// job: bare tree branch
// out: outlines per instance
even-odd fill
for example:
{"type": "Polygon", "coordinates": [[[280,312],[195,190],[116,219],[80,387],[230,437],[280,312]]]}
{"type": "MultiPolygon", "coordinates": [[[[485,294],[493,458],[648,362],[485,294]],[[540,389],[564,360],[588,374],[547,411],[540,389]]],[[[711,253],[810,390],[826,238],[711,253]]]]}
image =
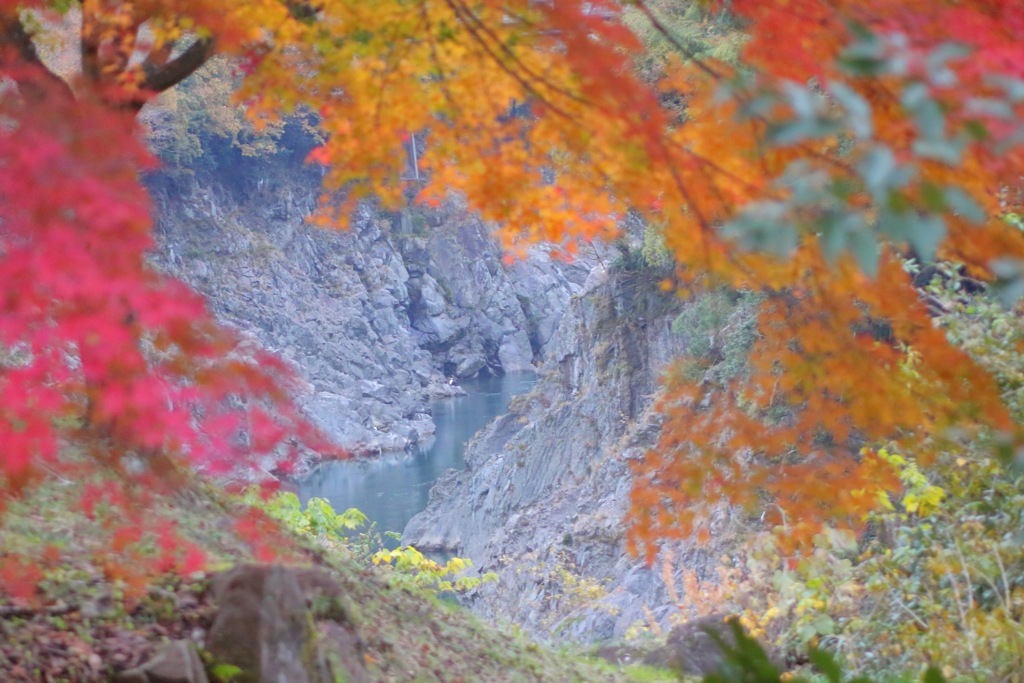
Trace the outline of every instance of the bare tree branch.
{"type": "Polygon", "coordinates": [[[200,39],[194,42],[179,55],[173,59],[162,64],[148,60],[144,62],[143,67],[144,78],[140,86],[142,90],[152,93],[158,93],[173,87],[196,71],[215,53],[215,41],[212,37],[200,39]]]}
{"type": "Polygon", "coordinates": [[[174,87],[201,67],[215,52],[215,42],[213,38],[206,38],[195,41],[174,59],[169,58],[173,48],[170,44],[156,47],[138,68],[138,86],[120,99],[109,102],[114,106],[138,112],[154,95],[174,87]]]}

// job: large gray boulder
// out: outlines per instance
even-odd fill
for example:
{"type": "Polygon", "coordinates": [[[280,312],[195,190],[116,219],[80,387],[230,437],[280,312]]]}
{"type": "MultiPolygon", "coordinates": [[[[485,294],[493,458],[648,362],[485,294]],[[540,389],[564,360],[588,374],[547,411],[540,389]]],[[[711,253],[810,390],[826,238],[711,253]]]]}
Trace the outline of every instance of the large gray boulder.
{"type": "Polygon", "coordinates": [[[183,640],[164,643],[145,664],[117,675],[114,683],[209,683],[204,666],[193,643],[183,640]]]}
{"type": "Polygon", "coordinates": [[[237,679],[241,683],[333,683],[338,680],[359,683],[368,679],[359,652],[360,642],[353,625],[348,623],[343,609],[339,607],[318,628],[314,605],[322,612],[324,603],[340,604],[337,584],[326,574],[317,570],[288,568],[282,565],[241,565],[215,577],[212,590],[218,610],[206,638],[206,649],[216,661],[238,667],[241,671],[237,679]]]}

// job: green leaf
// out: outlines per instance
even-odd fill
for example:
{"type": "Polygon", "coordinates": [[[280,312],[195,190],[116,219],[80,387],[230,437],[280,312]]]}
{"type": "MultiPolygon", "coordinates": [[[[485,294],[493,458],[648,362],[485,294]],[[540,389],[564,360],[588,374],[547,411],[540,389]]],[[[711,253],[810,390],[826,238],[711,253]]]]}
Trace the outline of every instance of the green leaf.
{"type": "Polygon", "coordinates": [[[820,104],[822,100],[808,88],[791,81],[787,81],[782,83],[782,89],[789,103],[799,120],[803,120],[815,118],[820,104]]]}
{"type": "Polygon", "coordinates": [[[945,118],[939,105],[933,100],[929,99],[913,107],[906,107],[913,111],[920,133],[926,141],[942,141],[944,138],[946,125],[945,118]]]}
{"type": "Polygon", "coordinates": [[[62,15],[66,14],[76,3],[72,0],[51,0],[49,3],[49,8],[62,15]]]}
{"type": "Polygon", "coordinates": [[[876,34],[865,25],[859,22],[849,21],[847,25],[848,31],[858,40],[843,51],[838,60],[839,65],[851,75],[866,77],[878,76],[889,70],[890,62],[884,57],[884,48],[876,34]]]}
{"type": "Polygon", "coordinates": [[[809,652],[809,658],[811,662],[826,678],[831,683],[840,683],[842,679],[842,673],[840,667],[831,656],[826,652],[817,648],[811,648],[809,652]]]}
{"type": "Polygon", "coordinates": [[[943,190],[934,184],[926,181],[921,184],[920,190],[925,207],[931,211],[936,212],[943,212],[947,207],[947,202],[943,190]]]}
{"type": "Polygon", "coordinates": [[[797,630],[797,635],[801,642],[801,643],[805,645],[814,638],[817,634],[815,627],[811,624],[806,623],[800,625],[797,630]]]}
{"type": "Polygon", "coordinates": [[[967,141],[962,138],[950,139],[934,138],[936,139],[919,139],[914,141],[912,149],[917,156],[924,158],[937,160],[952,166],[960,166],[962,153],[967,141]]]}
{"type": "Polygon", "coordinates": [[[928,668],[923,677],[923,683],[946,683],[946,679],[938,668],[933,666],[928,668]]]}
{"type": "Polygon", "coordinates": [[[863,139],[870,139],[873,135],[873,125],[871,105],[861,95],[844,83],[837,81],[831,81],[828,85],[830,92],[836,100],[846,111],[846,122],[857,137],[863,139]]]}
{"type": "Polygon", "coordinates": [[[902,106],[908,110],[914,111],[931,101],[928,90],[928,87],[924,82],[916,81],[909,84],[902,90],[900,98],[902,106]]]}
{"type": "Polygon", "coordinates": [[[830,262],[834,262],[838,257],[850,244],[850,238],[852,234],[868,229],[859,214],[844,214],[833,214],[825,218],[821,224],[820,242],[824,256],[830,262]]]}
{"type": "Polygon", "coordinates": [[[779,146],[785,146],[809,139],[823,138],[838,132],[839,128],[836,122],[820,118],[802,118],[780,124],[773,124],[769,125],[766,136],[769,143],[779,146]]]}
{"type": "Polygon", "coordinates": [[[282,510],[301,510],[301,503],[297,495],[292,492],[281,492],[276,495],[275,505],[282,510]]]}
{"type": "Polygon", "coordinates": [[[843,203],[847,202],[851,196],[856,192],[856,185],[850,179],[843,177],[831,179],[828,190],[836,199],[843,203]]]}
{"type": "Polygon", "coordinates": [[[353,530],[359,528],[367,524],[369,520],[365,514],[357,508],[349,508],[336,517],[336,521],[343,529],[353,530]]]}
{"type": "Polygon", "coordinates": [[[988,140],[991,136],[987,128],[982,122],[975,120],[969,120],[964,123],[964,129],[966,134],[975,141],[983,141],[988,140]]]}
{"type": "Polygon", "coordinates": [[[885,190],[889,187],[891,179],[897,168],[897,164],[894,154],[887,146],[875,146],[866,153],[858,166],[858,170],[867,188],[876,198],[885,194],[885,190]]]}
{"type": "Polygon", "coordinates": [[[720,671],[705,677],[705,683],[738,683],[742,681],[757,681],[761,683],[775,683],[780,680],[780,673],[760,644],[753,638],[745,633],[738,621],[734,620],[729,622],[734,644],[730,644],[715,628],[707,628],[705,632],[716,644],[723,653],[725,665],[720,671]]]}
{"type": "Polygon", "coordinates": [[[765,251],[785,258],[795,250],[797,242],[797,231],[794,225],[786,220],[786,205],[780,202],[770,201],[762,201],[749,204],[743,214],[724,225],[721,231],[728,237],[737,241],[743,248],[753,251],[765,251]]]}
{"type": "MultiPolygon", "coordinates": [[[[878,223],[884,227],[894,221],[902,221],[902,214],[909,214],[917,208],[906,195],[895,190],[897,188],[891,188],[885,198],[884,206],[880,208],[878,223]]],[[[899,236],[900,239],[905,238],[905,228],[901,231],[887,229],[886,231],[899,236]]]]}
{"type": "Polygon", "coordinates": [[[777,182],[790,191],[789,204],[796,207],[803,206],[817,207],[824,201],[829,201],[822,188],[828,185],[828,175],[823,172],[814,170],[804,160],[798,160],[790,163],[782,176],[777,182]]]}
{"type": "Polygon", "coordinates": [[[215,679],[224,683],[228,683],[241,675],[243,672],[241,668],[235,665],[226,663],[217,663],[211,669],[211,673],[215,679]]]}
{"type": "Polygon", "coordinates": [[[887,61],[876,56],[868,54],[861,54],[852,52],[848,52],[847,54],[839,58],[838,62],[842,68],[853,76],[864,77],[869,77],[881,75],[886,72],[887,61]]]}
{"type": "Polygon", "coordinates": [[[351,39],[361,44],[366,45],[372,41],[374,37],[373,33],[365,29],[359,28],[352,32],[351,39]]]}
{"type": "Polygon", "coordinates": [[[766,115],[770,113],[777,103],[777,99],[766,95],[761,95],[752,98],[742,104],[739,113],[741,118],[754,118],[766,115]]]}
{"type": "Polygon", "coordinates": [[[955,74],[946,64],[950,61],[962,59],[972,54],[970,48],[964,45],[952,42],[945,42],[930,52],[925,59],[926,69],[931,80],[938,85],[946,87],[954,85],[957,81],[955,74]]]}
{"type": "Polygon", "coordinates": [[[1010,103],[1003,99],[991,98],[971,98],[966,101],[966,110],[972,114],[980,114],[988,117],[992,117],[1007,120],[1013,120],[1016,116],[1014,109],[1010,103]]]}
{"type": "Polygon", "coordinates": [[[851,35],[858,40],[860,44],[868,43],[874,46],[878,46],[878,39],[876,33],[872,31],[868,25],[854,19],[849,19],[845,22],[847,29],[851,35]]]}
{"type": "Polygon", "coordinates": [[[835,626],[834,622],[830,616],[826,614],[820,614],[813,621],[812,625],[817,635],[832,635],[834,632],[835,626]]]}
{"type": "Polygon", "coordinates": [[[944,240],[947,232],[945,222],[942,217],[934,214],[919,216],[913,213],[909,213],[906,220],[907,240],[923,261],[929,261],[934,260],[938,245],[944,240]]]}
{"type": "Polygon", "coordinates": [[[978,224],[985,223],[986,217],[984,210],[966,191],[959,187],[955,186],[949,186],[944,191],[944,197],[949,206],[955,213],[972,222],[978,224]]]}
{"type": "Polygon", "coordinates": [[[1001,258],[990,262],[990,268],[997,279],[992,286],[992,291],[1004,306],[1011,307],[1024,295],[1024,261],[1010,258],[1001,258]]]}
{"type": "Polygon", "coordinates": [[[1003,90],[1008,98],[1015,103],[1024,101],[1024,79],[1014,78],[1002,75],[993,75],[984,77],[986,81],[995,85],[1003,90]]]}
{"type": "Polygon", "coordinates": [[[877,241],[872,233],[866,230],[860,230],[849,234],[849,247],[861,270],[870,277],[875,277],[878,273],[878,261],[880,254],[880,249],[877,241]]]}
{"type": "Polygon", "coordinates": [[[847,233],[841,225],[839,220],[831,220],[822,224],[822,231],[819,238],[824,256],[828,262],[834,263],[839,254],[843,251],[847,244],[847,233]]]}

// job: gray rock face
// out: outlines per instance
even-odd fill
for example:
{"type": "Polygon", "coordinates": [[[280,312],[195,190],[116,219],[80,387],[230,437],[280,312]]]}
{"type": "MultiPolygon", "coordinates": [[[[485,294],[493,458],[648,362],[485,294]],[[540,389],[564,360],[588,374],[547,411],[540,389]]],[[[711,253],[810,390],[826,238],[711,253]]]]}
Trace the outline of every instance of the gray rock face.
{"type": "MultiPolygon", "coordinates": [[[[513,401],[510,411],[480,432],[466,450],[467,470],[447,473],[435,485],[428,508],[409,522],[402,541],[424,549],[444,550],[471,558],[480,571],[497,571],[501,581],[481,587],[469,601],[473,609],[488,617],[509,619],[538,635],[589,641],[621,637],[629,627],[653,617],[664,626],[676,611],[663,578],[663,564],[651,568],[626,553],[623,520],[631,484],[630,461],[638,459],[656,440],[659,424],[652,408],[662,370],[683,350],[684,339],[670,329],[682,306],[676,297],[658,292],[657,277],[634,272],[610,274],[595,271],[585,292],[575,297],[548,346],[548,355],[533,393],[513,401]]],[[[695,570],[702,579],[718,558],[690,545],[676,545],[664,556],[674,588],[682,592],[681,569],[695,570]]]]}
{"type": "Polygon", "coordinates": [[[410,316],[417,345],[431,351],[446,374],[462,379],[474,377],[481,373],[516,373],[533,370],[535,360],[543,354],[571,296],[580,290],[595,257],[584,257],[571,264],[556,263],[542,247],[532,250],[527,258],[508,266],[503,263],[502,252],[487,226],[453,199],[444,208],[428,215],[416,210],[399,219],[395,239],[409,270],[410,316]]]}
{"type": "Polygon", "coordinates": [[[431,214],[417,210],[389,217],[365,207],[356,214],[348,231],[320,230],[305,223],[319,191],[317,174],[295,169],[291,175],[227,189],[216,184],[156,178],[150,185],[158,207],[156,264],[178,276],[205,295],[217,316],[292,363],[308,384],[301,401],[307,413],[339,443],[360,453],[404,448],[434,432],[428,406],[431,399],[461,393],[447,378],[470,378],[482,373],[518,372],[529,369],[545,345],[542,337],[531,338],[531,330],[551,328],[572,293],[579,290],[586,264],[565,268],[540,254],[509,269],[489,229],[455,202],[431,214]]]}
{"type": "Polygon", "coordinates": [[[166,187],[155,193],[161,211],[157,222],[161,264],[205,295],[216,315],[291,362],[308,382],[306,394],[300,398],[308,414],[341,444],[359,450],[402,448],[411,442],[412,432],[422,435],[434,431],[425,402],[449,390],[428,352],[418,347],[409,330],[407,271],[387,233],[390,224],[367,210],[354,218],[351,231],[331,232],[310,227],[303,220],[312,208],[312,191],[300,196],[296,191],[244,197],[215,186],[166,187]]]}

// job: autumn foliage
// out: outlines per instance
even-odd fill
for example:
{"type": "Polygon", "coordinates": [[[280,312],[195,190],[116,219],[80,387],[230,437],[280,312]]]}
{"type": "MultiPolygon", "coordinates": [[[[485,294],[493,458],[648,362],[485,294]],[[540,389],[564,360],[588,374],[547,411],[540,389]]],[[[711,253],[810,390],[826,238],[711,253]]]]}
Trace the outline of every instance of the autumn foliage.
{"type": "MultiPolygon", "coordinates": [[[[113,507],[110,549],[124,558],[109,567],[117,576],[175,569],[190,571],[202,565],[201,551],[183,544],[172,525],[139,514],[150,494],[171,491],[182,481],[183,466],[218,475],[250,477],[255,455],[274,452],[284,465],[295,443],[319,444],[317,437],[298,415],[290,399],[291,373],[277,359],[246,347],[238,337],[214,322],[201,298],[180,282],[156,272],[146,262],[146,252],[153,247],[151,205],[139,175],[154,167],[130,112],[84,95],[77,100],[37,63],[3,61],[5,75],[20,85],[21,99],[8,90],[0,102],[0,286],[4,292],[0,317],[0,504],[52,476],[80,482],[82,512],[89,517],[113,507]],[[134,556],[145,536],[161,550],[156,556],[134,556]]],[[[36,585],[30,576],[5,581],[9,590],[36,585]]],[[[25,563],[16,557],[2,571],[25,563]]]]}
{"type": "MultiPolygon", "coordinates": [[[[610,1],[362,0],[181,0],[81,3],[80,75],[63,82],[41,63],[24,27],[38,26],[38,40],[58,9],[54,3],[1,1],[0,68],[9,80],[0,107],[0,280],[4,294],[0,338],[0,463],[8,495],[44,475],[68,443],[93,462],[154,483],[182,462],[222,473],[246,454],[275,452],[289,437],[310,438],[287,398],[287,372],[278,363],[246,352],[181,284],[146,268],[151,222],[138,172],[149,164],[130,116],[155,94],[186,77],[215,51],[235,58],[246,76],[238,94],[259,126],[302,108],[319,116],[328,140],[310,159],[327,167],[321,222],[342,224],[353,205],[370,197],[392,208],[410,200],[434,204],[455,191],[493,222],[511,251],[541,240],[571,255],[579,241],[613,236],[627,210],[662,228],[681,294],[717,284],[764,293],[750,372],[724,385],[671,379],[662,404],[665,420],[661,443],[638,469],[629,522],[636,545],[652,553],[659,539],[691,535],[707,506],[721,500],[764,511],[799,545],[826,520],[857,527],[878,498],[870,492],[899,486],[897,473],[868,447],[891,442],[924,458],[945,442],[979,430],[998,431],[1011,451],[1018,437],[993,380],[936,327],[903,265],[903,257],[956,261],[975,277],[1019,289],[1024,236],[999,218],[1020,200],[1024,12],[1014,0],[918,1],[735,0],[727,4],[749,36],[738,66],[693,58],[659,21],[655,3],[625,2],[676,47],[655,76],[641,79],[633,67],[644,46],[620,19],[624,7],[610,1]],[[419,184],[403,182],[410,134],[426,139],[419,184]],[[685,101],[682,114],[662,103],[685,101]]],[[[706,13],[727,9],[705,2],[706,13]]]]}
{"type": "Polygon", "coordinates": [[[690,120],[673,133],[688,158],[683,217],[669,221],[665,240],[690,274],[711,272],[731,285],[765,292],[750,375],[723,387],[682,383],[670,389],[663,406],[667,418],[660,445],[641,468],[632,501],[637,540],[689,534],[701,517],[702,504],[722,499],[765,513],[795,543],[808,542],[824,519],[858,528],[877,499],[871,492],[898,488],[891,469],[863,446],[891,442],[925,460],[945,443],[983,428],[1003,433],[1009,446],[1015,430],[992,379],[938,329],[903,267],[902,257],[956,261],[986,280],[995,273],[1012,277],[1022,250],[1022,235],[999,218],[1018,198],[1020,153],[1016,137],[1024,53],[1012,40],[1013,27],[1024,18],[1015,3],[909,3],[736,2],[732,9],[751,23],[741,71],[700,64],[668,65],[666,78],[689,94],[690,120]]]}

